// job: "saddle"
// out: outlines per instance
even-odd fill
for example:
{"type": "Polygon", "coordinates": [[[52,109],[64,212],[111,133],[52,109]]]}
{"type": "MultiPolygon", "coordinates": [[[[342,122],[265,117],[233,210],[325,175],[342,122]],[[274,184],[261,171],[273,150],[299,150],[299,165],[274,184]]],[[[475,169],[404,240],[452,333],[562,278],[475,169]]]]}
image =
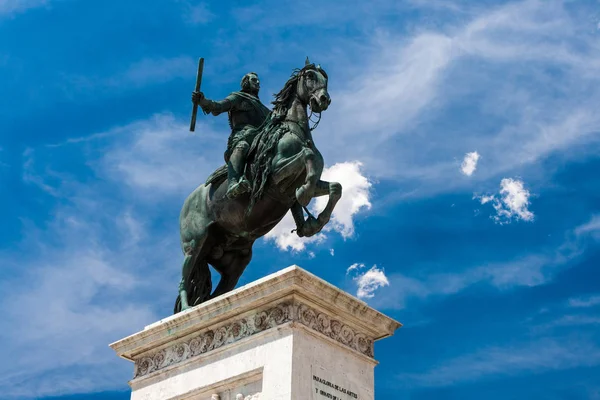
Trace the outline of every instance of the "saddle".
{"type": "MultiPolygon", "coordinates": [[[[209,176],[205,182],[205,186],[211,184],[217,186],[227,180],[228,168],[226,163],[217,169],[209,176]]],[[[256,152],[256,145],[258,137],[255,137],[246,158],[245,170],[248,170],[253,160],[254,156],[256,152]]],[[[228,153],[229,152],[225,151],[224,158],[227,163],[228,160],[228,153]]]]}

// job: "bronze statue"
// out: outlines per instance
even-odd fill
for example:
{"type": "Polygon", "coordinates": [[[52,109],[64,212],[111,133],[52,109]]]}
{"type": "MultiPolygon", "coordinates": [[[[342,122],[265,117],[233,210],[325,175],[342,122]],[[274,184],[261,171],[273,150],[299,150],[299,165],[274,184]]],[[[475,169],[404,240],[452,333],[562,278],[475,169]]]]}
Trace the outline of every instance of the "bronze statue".
{"type": "Polygon", "coordinates": [[[260,82],[257,73],[251,72],[243,77],[241,83],[241,91],[232,93],[221,101],[212,101],[205,98],[203,92],[193,92],[192,97],[193,102],[200,105],[205,114],[211,113],[216,116],[224,112],[228,113],[230,127],[232,131],[229,137],[225,158],[228,168],[228,185],[227,196],[233,198],[250,191],[250,183],[245,176],[244,171],[248,151],[256,133],[256,128],[264,122],[270,111],[259,99],[260,82]]]}
{"type": "Polygon", "coordinates": [[[328,76],[320,66],[310,63],[307,58],[304,68],[295,70],[280,92],[275,95],[274,108],[261,123],[258,98],[258,76],[248,74],[249,87],[256,93],[248,93],[253,102],[243,95],[236,95],[225,103],[212,102],[197,94],[193,98],[208,112],[229,112],[233,130],[228,149],[232,156],[242,141],[249,143],[249,149],[240,151],[246,158],[246,167],[236,165],[230,161],[216,171],[185,200],[180,216],[181,247],[185,255],[178,297],[174,309],[176,313],[232,290],[252,257],[252,248],[254,241],[269,232],[285,215],[290,208],[297,227],[296,232],[301,238],[316,235],[329,221],[334,208],[343,193],[340,183],[321,181],[324,161],[313,140],[307,108],[318,114],[327,109],[331,101],[327,90],[328,76]],[[249,191],[231,197],[227,195],[232,188],[226,180],[233,167],[237,180],[246,179],[249,191]],[[327,206],[315,219],[305,208],[313,197],[329,195],[327,206]],[[247,100],[246,113],[252,105],[256,117],[245,114],[238,119],[238,105],[247,100]],[[209,264],[222,276],[213,294],[209,264]],[[239,120],[245,128],[236,129],[239,120]]]}

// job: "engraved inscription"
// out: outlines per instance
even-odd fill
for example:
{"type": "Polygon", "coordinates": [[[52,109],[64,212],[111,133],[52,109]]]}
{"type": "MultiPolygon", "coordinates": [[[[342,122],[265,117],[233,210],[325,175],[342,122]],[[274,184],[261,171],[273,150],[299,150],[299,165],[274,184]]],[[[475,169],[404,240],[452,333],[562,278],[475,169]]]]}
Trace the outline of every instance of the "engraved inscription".
{"type": "Polygon", "coordinates": [[[335,400],[358,399],[358,395],[350,390],[333,382],[331,382],[325,379],[315,375],[313,375],[313,388],[317,399],[323,398],[327,398],[335,400]]]}

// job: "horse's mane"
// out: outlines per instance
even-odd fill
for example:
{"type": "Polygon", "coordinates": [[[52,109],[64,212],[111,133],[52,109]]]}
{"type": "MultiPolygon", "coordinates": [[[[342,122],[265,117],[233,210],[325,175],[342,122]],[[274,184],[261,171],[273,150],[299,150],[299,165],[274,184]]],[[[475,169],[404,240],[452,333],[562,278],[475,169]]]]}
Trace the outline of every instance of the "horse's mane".
{"type": "Polygon", "coordinates": [[[281,122],[286,115],[289,107],[294,98],[296,94],[297,88],[297,83],[300,77],[302,72],[306,70],[308,66],[306,66],[302,69],[294,69],[290,77],[280,92],[276,93],[274,96],[275,100],[271,102],[274,105],[273,110],[274,116],[277,122],[281,122]]]}
{"type": "Polygon", "coordinates": [[[272,160],[275,155],[278,142],[285,131],[281,129],[281,125],[287,114],[288,110],[296,96],[298,79],[308,70],[317,70],[327,77],[326,72],[314,64],[307,64],[301,69],[294,69],[290,77],[280,92],[274,95],[273,110],[262,125],[258,129],[259,133],[254,141],[255,146],[254,157],[250,169],[253,182],[250,201],[247,212],[250,213],[255,203],[263,196],[269,176],[272,172],[272,160]]]}

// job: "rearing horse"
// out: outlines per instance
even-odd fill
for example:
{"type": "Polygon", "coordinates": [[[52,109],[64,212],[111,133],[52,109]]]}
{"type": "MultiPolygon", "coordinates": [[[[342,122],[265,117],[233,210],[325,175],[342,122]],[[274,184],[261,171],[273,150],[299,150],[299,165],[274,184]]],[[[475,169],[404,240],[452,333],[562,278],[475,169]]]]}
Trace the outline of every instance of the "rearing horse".
{"type": "Polygon", "coordinates": [[[307,108],[316,113],[324,112],[331,102],[327,89],[328,79],[326,72],[320,67],[309,63],[308,58],[303,69],[296,69],[281,91],[275,95],[274,109],[263,125],[257,129],[257,134],[250,151],[246,173],[252,185],[252,191],[233,199],[227,197],[226,165],[220,168],[208,178],[207,182],[194,190],[185,200],[180,216],[181,245],[185,256],[182,269],[182,277],[174,312],[176,313],[232,290],[252,258],[252,248],[254,241],[268,233],[291,210],[300,237],[308,237],[320,232],[330,219],[333,210],[342,195],[342,186],[338,183],[320,180],[324,165],[324,161],[312,138],[307,108]],[[325,208],[315,219],[307,210],[308,218],[304,217],[304,211],[312,198],[325,195],[330,196],[325,208]],[[213,294],[209,264],[222,276],[213,294]]]}

